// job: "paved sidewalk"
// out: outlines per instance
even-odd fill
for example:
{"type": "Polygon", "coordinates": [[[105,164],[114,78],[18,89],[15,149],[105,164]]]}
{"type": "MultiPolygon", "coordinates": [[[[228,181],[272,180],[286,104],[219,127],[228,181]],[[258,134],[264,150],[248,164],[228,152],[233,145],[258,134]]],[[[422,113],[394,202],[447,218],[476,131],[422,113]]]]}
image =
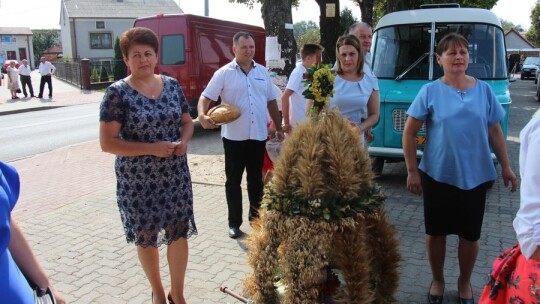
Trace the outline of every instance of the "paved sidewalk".
{"type": "MultiPolygon", "coordinates": [[[[82,90],[75,86],[59,79],[53,76],[52,82],[53,90],[53,96],[51,100],[47,97],[49,93],[47,85],[45,85],[43,99],[35,98],[30,98],[30,93],[27,92],[28,96],[26,99],[22,93],[17,94],[20,99],[11,99],[11,95],[7,87],[7,76],[5,76],[0,87],[0,115],[4,115],[27,111],[39,110],[54,107],[58,107],[67,106],[90,103],[100,102],[103,97],[104,91],[98,91],[82,90]]],[[[31,74],[32,83],[34,91],[34,95],[39,96],[40,76],[36,69],[31,74]]]]}
{"type": "MultiPolygon", "coordinates": [[[[150,289],[139,264],[134,245],[126,243],[115,198],[114,156],[101,152],[98,141],[90,141],[10,163],[20,171],[22,185],[20,200],[13,213],[32,245],[39,259],[59,290],[65,294],[69,303],[129,304],[150,303],[150,289]]],[[[193,180],[195,218],[199,234],[189,240],[190,250],[185,292],[188,303],[240,303],[219,291],[220,285],[225,283],[232,290],[242,293],[242,281],[249,268],[246,261],[246,248],[241,240],[230,240],[226,234],[226,204],[224,194],[223,154],[221,145],[201,145],[189,153],[189,162],[193,180]]],[[[405,169],[402,163],[386,165],[383,177],[378,181],[387,197],[386,206],[390,220],[396,226],[402,257],[400,285],[396,296],[398,304],[425,303],[426,292],[431,279],[425,251],[421,197],[410,194],[404,188],[405,169]]],[[[476,299],[484,283],[494,257],[516,242],[511,222],[519,203],[519,194],[511,194],[498,179],[488,194],[480,251],[472,282],[476,299]]],[[[56,106],[101,101],[102,92],[83,92],[64,83],[65,96],[62,95],[62,82],[53,78],[54,102],[26,101],[37,104],[34,108],[52,105],[56,106]]],[[[512,125],[509,131],[508,148],[516,174],[519,143],[515,137],[537,107],[536,100],[520,104],[513,104],[510,120],[512,125]]],[[[444,303],[457,303],[455,280],[457,276],[455,237],[449,237],[446,267],[447,284],[444,303]]],[[[21,101],[4,103],[4,86],[0,90],[0,112],[18,111],[29,105],[21,101]]],[[[163,282],[168,290],[167,263],[163,263],[163,282]]],[[[162,247],[160,253],[161,259],[166,259],[166,249],[162,247]]],[[[241,228],[249,234],[249,226],[244,224],[241,228]]]]}

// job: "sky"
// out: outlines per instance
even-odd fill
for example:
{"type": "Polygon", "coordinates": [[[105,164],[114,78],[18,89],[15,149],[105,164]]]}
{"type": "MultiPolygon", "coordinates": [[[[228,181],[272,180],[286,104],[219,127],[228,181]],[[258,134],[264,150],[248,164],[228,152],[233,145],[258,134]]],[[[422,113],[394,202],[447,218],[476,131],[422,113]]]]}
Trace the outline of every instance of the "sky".
{"type": "MultiPolygon", "coordinates": [[[[0,0],[0,27],[28,27],[32,29],[59,29],[60,0],[0,0]]],[[[240,20],[245,23],[262,26],[263,22],[260,16],[260,9],[258,5],[252,10],[241,4],[232,4],[225,0],[209,0],[209,16],[215,18],[234,21],[240,20]]],[[[499,0],[492,10],[497,16],[516,25],[521,25],[526,31],[530,26],[530,13],[537,0],[499,0]]],[[[293,9],[293,23],[312,20],[318,23],[319,17],[319,9],[314,0],[300,0],[300,5],[298,9],[293,9]]],[[[186,13],[200,15],[204,15],[204,0],[175,0],[186,13]]],[[[340,9],[347,8],[351,9],[355,18],[360,19],[360,10],[349,0],[340,0],[340,9]]]]}

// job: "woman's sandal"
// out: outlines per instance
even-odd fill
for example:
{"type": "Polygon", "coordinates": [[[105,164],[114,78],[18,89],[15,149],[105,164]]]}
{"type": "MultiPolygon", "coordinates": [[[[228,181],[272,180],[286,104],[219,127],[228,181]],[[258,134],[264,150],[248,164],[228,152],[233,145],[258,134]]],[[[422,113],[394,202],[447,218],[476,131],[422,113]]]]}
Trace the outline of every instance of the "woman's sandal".
{"type": "Polygon", "coordinates": [[[168,297],[169,304],[175,304],[170,293],[169,292],[168,297]]]}
{"type": "MultiPolygon", "coordinates": [[[[460,296],[459,281],[459,277],[458,280],[457,285],[458,293],[459,303],[462,304],[475,304],[474,299],[474,295],[470,298],[461,298],[460,296]]],[[[473,292],[472,285],[470,285],[471,291],[471,295],[473,292]]]]}
{"type": "Polygon", "coordinates": [[[430,292],[433,281],[432,281],[430,285],[430,287],[427,294],[428,302],[430,304],[441,304],[443,303],[444,291],[444,287],[443,290],[443,294],[441,295],[432,295],[430,292]]]}

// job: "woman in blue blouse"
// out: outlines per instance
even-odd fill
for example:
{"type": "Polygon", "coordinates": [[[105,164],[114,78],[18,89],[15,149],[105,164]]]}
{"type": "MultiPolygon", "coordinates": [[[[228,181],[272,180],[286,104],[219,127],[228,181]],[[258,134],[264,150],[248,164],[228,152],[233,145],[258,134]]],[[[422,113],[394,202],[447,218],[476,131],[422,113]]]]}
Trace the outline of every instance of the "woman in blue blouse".
{"type": "Polygon", "coordinates": [[[407,189],[414,194],[423,194],[427,252],[432,274],[432,281],[428,295],[428,303],[442,303],[445,285],[443,269],[446,251],[446,235],[451,234],[459,235],[458,256],[460,273],[457,286],[461,304],[474,304],[473,292],[470,280],[479,249],[479,242],[488,185],[498,177],[491,156],[491,146],[501,166],[505,186],[512,182],[511,192],[516,191],[516,177],[510,166],[503,133],[499,123],[505,115],[502,107],[488,84],[465,74],[469,62],[468,41],[461,35],[451,32],[438,43],[436,56],[438,64],[442,66],[444,74],[441,78],[423,86],[408,110],[408,116],[403,135],[403,147],[408,174],[407,181],[407,189]],[[415,136],[425,121],[428,139],[419,167],[417,161],[415,136]]]}
{"type": "Polygon", "coordinates": [[[21,271],[22,271],[42,290],[51,289],[55,297],[58,304],[65,304],[64,297],[53,288],[45,272],[40,265],[33,253],[21,230],[12,217],[11,212],[15,206],[20,191],[19,177],[15,169],[7,164],[0,162],[0,300],[2,303],[17,304],[34,304],[34,294],[28,282],[21,271]]]}
{"type": "Polygon", "coordinates": [[[354,35],[346,35],[340,37],[336,44],[337,63],[336,76],[334,84],[334,94],[330,101],[330,108],[338,108],[341,114],[355,126],[363,139],[366,132],[372,128],[377,122],[379,118],[379,109],[380,103],[378,82],[376,77],[371,73],[365,73],[363,69],[364,65],[364,59],[359,39],[354,35]]]}

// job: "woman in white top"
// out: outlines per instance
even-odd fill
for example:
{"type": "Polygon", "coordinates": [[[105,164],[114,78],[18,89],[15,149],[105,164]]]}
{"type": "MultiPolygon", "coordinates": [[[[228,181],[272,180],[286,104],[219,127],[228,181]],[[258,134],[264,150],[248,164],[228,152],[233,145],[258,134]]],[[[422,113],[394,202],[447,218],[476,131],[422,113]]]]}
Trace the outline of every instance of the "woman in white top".
{"type": "Polygon", "coordinates": [[[379,118],[379,108],[380,104],[379,89],[377,79],[372,73],[364,73],[364,59],[359,39],[354,35],[344,35],[339,38],[336,44],[337,64],[336,76],[334,84],[334,94],[330,101],[330,108],[338,108],[342,115],[352,123],[358,130],[363,140],[366,131],[370,130],[377,122],[379,118]]]}
{"type": "Polygon", "coordinates": [[[11,60],[10,63],[9,67],[6,69],[8,77],[8,87],[11,93],[12,99],[20,99],[17,95],[17,90],[19,89],[18,78],[19,78],[19,74],[18,70],[15,65],[15,61],[11,60]]]}
{"type": "Polygon", "coordinates": [[[540,115],[536,115],[524,128],[520,134],[520,152],[519,161],[520,165],[521,185],[520,193],[521,197],[520,208],[513,223],[517,236],[518,244],[512,248],[508,249],[494,261],[490,279],[483,292],[480,303],[492,303],[499,304],[506,303],[537,303],[540,299],[540,158],[537,153],[540,149],[540,115]]]}

